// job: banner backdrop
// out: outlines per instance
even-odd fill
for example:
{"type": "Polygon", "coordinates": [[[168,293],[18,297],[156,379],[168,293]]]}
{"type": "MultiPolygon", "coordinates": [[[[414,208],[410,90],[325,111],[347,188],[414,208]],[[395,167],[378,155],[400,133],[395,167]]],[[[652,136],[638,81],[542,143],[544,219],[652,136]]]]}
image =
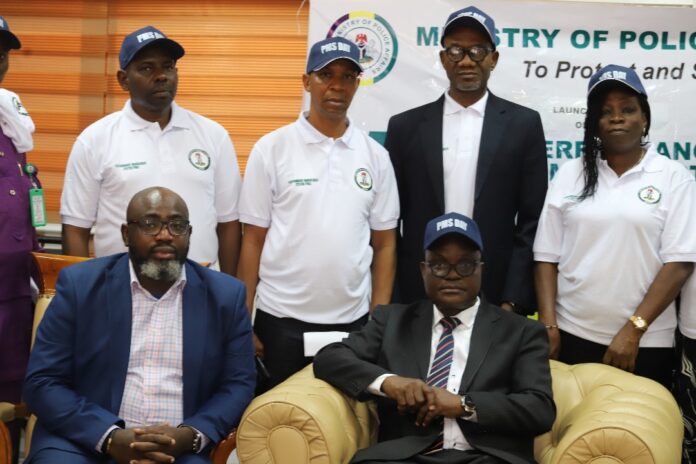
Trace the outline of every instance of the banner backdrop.
{"type": "MultiPolygon", "coordinates": [[[[635,67],[648,92],[652,115],[651,141],[657,144],[660,153],[684,164],[696,177],[696,118],[694,112],[696,101],[696,10],[691,8],[570,3],[488,0],[477,5],[495,19],[500,58],[489,82],[489,89],[497,95],[540,111],[545,128],[550,177],[564,161],[581,156],[586,90],[589,77],[601,66],[615,64],[635,67]]],[[[470,4],[451,0],[311,0],[309,43],[334,35],[348,38],[360,46],[365,70],[359,90],[351,107],[350,114],[358,125],[382,142],[389,117],[404,110],[435,100],[447,89],[447,80],[439,59],[441,27],[450,13],[470,4]]]]}

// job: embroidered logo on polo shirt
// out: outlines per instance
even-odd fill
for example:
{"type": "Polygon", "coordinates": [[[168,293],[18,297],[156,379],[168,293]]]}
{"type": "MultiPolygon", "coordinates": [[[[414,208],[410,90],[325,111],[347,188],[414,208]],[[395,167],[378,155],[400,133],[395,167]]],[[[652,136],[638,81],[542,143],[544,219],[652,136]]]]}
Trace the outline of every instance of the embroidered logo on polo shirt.
{"type": "Polygon", "coordinates": [[[360,168],[355,171],[354,179],[357,186],[366,191],[372,190],[373,182],[371,176],[368,170],[364,168],[360,168]]]}
{"type": "Polygon", "coordinates": [[[190,163],[196,168],[203,171],[208,169],[210,165],[210,157],[207,152],[201,149],[195,149],[191,150],[188,156],[190,163]]]}
{"type": "Polygon", "coordinates": [[[644,202],[649,204],[653,204],[658,203],[661,199],[661,193],[656,187],[652,186],[648,186],[643,188],[638,191],[638,196],[640,200],[644,202]]]}

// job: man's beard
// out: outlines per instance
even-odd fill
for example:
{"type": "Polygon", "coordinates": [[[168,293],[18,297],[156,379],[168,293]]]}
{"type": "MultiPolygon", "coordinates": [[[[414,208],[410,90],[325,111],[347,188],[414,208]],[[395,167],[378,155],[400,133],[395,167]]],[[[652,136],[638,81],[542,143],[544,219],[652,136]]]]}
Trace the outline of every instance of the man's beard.
{"type": "Polygon", "coordinates": [[[174,258],[163,260],[157,259],[150,256],[145,257],[137,255],[133,248],[129,249],[129,255],[134,267],[139,275],[157,281],[173,282],[180,277],[186,258],[188,254],[189,246],[187,245],[184,250],[176,249],[174,258]]]}
{"type": "Polygon", "coordinates": [[[162,261],[153,259],[149,259],[139,264],[140,272],[141,275],[157,281],[165,281],[169,282],[178,279],[182,271],[182,263],[177,260],[170,260],[162,261]]]}

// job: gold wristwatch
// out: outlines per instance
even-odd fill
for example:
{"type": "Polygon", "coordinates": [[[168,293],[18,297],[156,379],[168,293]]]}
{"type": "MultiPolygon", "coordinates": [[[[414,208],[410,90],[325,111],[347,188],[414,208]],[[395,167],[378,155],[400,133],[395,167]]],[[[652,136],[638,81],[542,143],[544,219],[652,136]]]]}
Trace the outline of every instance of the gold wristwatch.
{"type": "Polygon", "coordinates": [[[634,315],[632,315],[629,319],[635,328],[640,331],[645,332],[648,330],[648,323],[642,317],[634,315]]]}

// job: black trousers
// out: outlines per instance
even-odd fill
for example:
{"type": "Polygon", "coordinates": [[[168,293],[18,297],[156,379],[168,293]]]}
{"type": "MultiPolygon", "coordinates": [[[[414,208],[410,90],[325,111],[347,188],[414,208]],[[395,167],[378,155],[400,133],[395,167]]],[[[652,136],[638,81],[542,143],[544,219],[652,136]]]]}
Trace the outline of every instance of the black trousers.
{"type": "Polygon", "coordinates": [[[270,376],[266,378],[259,368],[256,393],[261,394],[277,385],[312,362],[313,357],[305,357],[303,336],[304,332],[315,332],[338,331],[350,332],[360,330],[368,319],[367,315],[351,323],[345,324],[319,324],[309,323],[290,318],[277,318],[257,308],[254,325],[254,331],[264,346],[264,363],[270,376]]]}
{"type": "MultiPolygon", "coordinates": [[[[643,348],[639,349],[634,373],[640,376],[647,377],[660,383],[667,388],[671,388],[672,375],[675,359],[675,350],[671,348],[643,348]]],[[[559,360],[567,364],[592,363],[602,363],[607,346],[586,340],[561,330],[561,346],[559,360]]]]}
{"type": "Polygon", "coordinates": [[[687,464],[696,464],[696,372],[693,367],[696,363],[696,340],[686,337],[678,333],[678,345],[681,356],[681,364],[675,377],[674,388],[673,392],[681,410],[683,418],[684,428],[684,435],[682,459],[682,463],[687,464]]]}
{"type": "Polygon", "coordinates": [[[403,461],[362,461],[361,464],[504,464],[505,462],[495,457],[477,450],[463,451],[450,449],[429,455],[418,455],[403,461]]]}

